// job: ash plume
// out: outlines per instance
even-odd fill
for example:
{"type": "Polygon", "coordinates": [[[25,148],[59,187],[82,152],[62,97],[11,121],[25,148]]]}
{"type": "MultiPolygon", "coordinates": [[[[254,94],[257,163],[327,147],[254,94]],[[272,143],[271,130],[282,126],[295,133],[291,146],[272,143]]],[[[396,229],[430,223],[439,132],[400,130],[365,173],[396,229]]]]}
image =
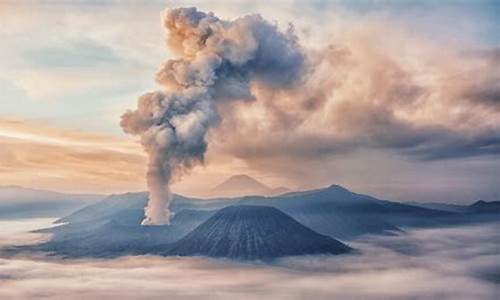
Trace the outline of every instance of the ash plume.
{"type": "Polygon", "coordinates": [[[147,176],[147,183],[150,195],[142,225],[157,225],[168,224],[172,214],[169,209],[171,199],[170,184],[187,172],[194,166],[203,162],[207,146],[206,136],[209,129],[217,125],[221,119],[220,108],[234,101],[250,101],[254,99],[250,88],[254,83],[274,89],[286,88],[295,85],[300,79],[305,67],[305,55],[297,43],[297,39],[292,27],[284,32],[258,15],[247,16],[230,21],[221,20],[211,13],[200,12],[195,8],[166,9],[162,16],[162,23],[169,35],[167,44],[171,50],[179,58],[167,60],[160,68],[155,78],[161,88],[157,91],[147,93],[139,98],[136,110],[128,111],[122,116],[121,125],[126,133],[140,136],[142,145],[149,157],[147,176]]]}

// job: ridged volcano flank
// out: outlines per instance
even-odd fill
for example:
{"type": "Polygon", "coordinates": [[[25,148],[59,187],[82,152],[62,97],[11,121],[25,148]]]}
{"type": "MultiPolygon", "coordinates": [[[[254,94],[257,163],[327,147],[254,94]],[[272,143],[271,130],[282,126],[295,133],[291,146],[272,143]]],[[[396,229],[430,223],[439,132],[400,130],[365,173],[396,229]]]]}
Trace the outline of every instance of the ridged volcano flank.
{"type": "Polygon", "coordinates": [[[269,259],[286,256],[310,254],[339,254],[349,252],[351,248],[332,238],[317,233],[299,223],[289,216],[277,209],[272,207],[240,205],[242,206],[230,206],[222,209],[183,238],[169,247],[167,255],[224,257],[236,259],[269,259]]]}

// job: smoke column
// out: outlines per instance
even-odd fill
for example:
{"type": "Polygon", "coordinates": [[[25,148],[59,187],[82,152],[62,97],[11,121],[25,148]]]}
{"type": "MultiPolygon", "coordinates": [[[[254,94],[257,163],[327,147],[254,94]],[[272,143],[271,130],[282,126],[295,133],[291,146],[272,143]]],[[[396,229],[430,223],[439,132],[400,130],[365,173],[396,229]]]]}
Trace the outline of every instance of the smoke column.
{"type": "Polygon", "coordinates": [[[171,181],[179,178],[197,164],[203,163],[207,145],[206,135],[209,129],[217,125],[221,118],[218,107],[236,101],[254,101],[251,89],[253,82],[275,89],[286,88],[301,80],[305,62],[305,55],[297,43],[297,39],[292,27],[283,33],[274,25],[265,20],[259,15],[250,15],[231,21],[221,20],[211,13],[200,12],[195,8],[179,8],[165,10],[162,15],[162,23],[168,33],[167,47],[179,58],[167,60],[160,68],[156,76],[156,81],[160,86],[160,90],[144,94],[138,100],[137,110],[128,111],[122,116],[121,125],[126,133],[140,136],[142,145],[149,158],[147,177],[147,183],[149,191],[149,200],[142,225],[158,225],[169,224],[172,214],[168,208],[172,199],[170,188],[171,181]]]}

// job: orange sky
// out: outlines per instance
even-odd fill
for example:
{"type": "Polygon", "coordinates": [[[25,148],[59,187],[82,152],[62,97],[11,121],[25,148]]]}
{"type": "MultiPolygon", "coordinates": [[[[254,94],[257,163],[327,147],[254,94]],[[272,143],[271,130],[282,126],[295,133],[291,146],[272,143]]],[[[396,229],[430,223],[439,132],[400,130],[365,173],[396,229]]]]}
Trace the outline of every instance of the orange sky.
{"type": "MultiPolygon", "coordinates": [[[[500,161],[498,157],[500,113],[498,103],[500,72],[498,18],[491,15],[490,9],[466,4],[455,6],[414,6],[401,10],[397,4],[365,5],[340,2],[300,4],[295,2],[243,1],[236,3],[224,1],[167,1],[167,6],[196,6],[203,10],[211,10],[222,18],[233,19],[246,14],[259,13],[285,30],[289,22],[294,24],[298,37],[318,67],[309,71],[305,84],[288,90],[274,91],[255,85],[251,90],[258,101],[238,104],[221,113],[225,118],[217,129],[209,133],[209,145],[204,166],[198,166],[174,185],[174,191],[201,196],[229,176],[242,173],[250,175],[272,187],[287,186],[293,189],[311,188],[337,183],[358,191],[392,199],[465,201],[481,198],[493,200],[498,197],[500,161]]],[[[72,192],[118,193],[145,189],[146,158],[136,138],[124,135],[119,125],[120,115],[136,106],[137,98],[145,92],[155,90],[154,74],[160,63],[173,56],[165,45],[165,34],[160,25],[160,11],[166,7],[164,1],[91,3],[79,2],[33,2],[1,1],[0,12],[3,24],[0,30],[0,173],[0,185],[16,185],[72,192]]]]}

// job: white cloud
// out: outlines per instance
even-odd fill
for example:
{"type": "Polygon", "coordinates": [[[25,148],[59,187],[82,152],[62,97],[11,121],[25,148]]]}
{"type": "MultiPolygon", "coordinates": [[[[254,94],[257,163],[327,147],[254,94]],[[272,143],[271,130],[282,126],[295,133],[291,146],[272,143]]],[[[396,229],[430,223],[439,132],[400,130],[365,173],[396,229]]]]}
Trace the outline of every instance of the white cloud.
{"type": "Polygon", "coordinates": [[[410,231],[399,237],[366,237],[351,244],[362,252],[358,255],[330,257],[316,256],[283,259],[272,266],[257,264],[247,264],[197,258],[166,258],[151,256],[125,257],[111,260],[62,260],[55,258],[16,257],[0,260],[0,298],[5,299],[105,299],[265,299],[345,299],[349,300],[366,299],[437,299],[490,300],[497,299],[499,289],[498,280],[500,273],[500,252],[497,245],[500,239],[496,223],[491,225],[410,231]]]}

